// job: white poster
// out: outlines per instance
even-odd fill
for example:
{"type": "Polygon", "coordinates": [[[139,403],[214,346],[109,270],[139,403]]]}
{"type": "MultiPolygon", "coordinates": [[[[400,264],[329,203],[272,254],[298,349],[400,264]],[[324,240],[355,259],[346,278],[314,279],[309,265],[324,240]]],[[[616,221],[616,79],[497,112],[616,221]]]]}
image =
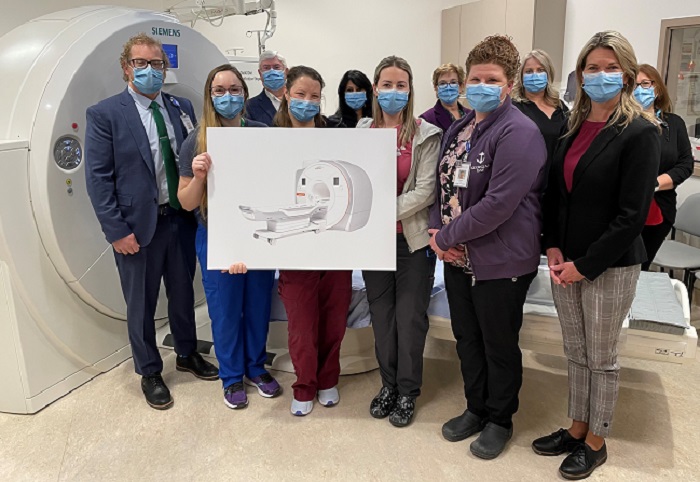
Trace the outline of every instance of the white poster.
{"type": "Polygon", "coordinates": [[[235,262],[243,262],[251,269],[349,269],[394,270],[396,263],[396,131],[392,129],[363,129],[225,128],[207,129],[207,146],[213,163],[208,178],[208,269],[225,269],[235,262]]]}

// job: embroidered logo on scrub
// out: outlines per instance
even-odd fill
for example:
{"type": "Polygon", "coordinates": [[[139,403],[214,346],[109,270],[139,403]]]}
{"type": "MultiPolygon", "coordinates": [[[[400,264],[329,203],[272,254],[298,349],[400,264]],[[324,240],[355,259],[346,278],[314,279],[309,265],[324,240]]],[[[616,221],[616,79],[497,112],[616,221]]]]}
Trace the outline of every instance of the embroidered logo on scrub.
{"type": "Polygon", "coordinates": [[[475,170],[477,174],[478,173],[483,173],[487,169],[490,167],[491,163],[483,164],[486,160],[484,151],[480,152],[476,159],[476,165],[472,165],[472,170],[475,170]]]}

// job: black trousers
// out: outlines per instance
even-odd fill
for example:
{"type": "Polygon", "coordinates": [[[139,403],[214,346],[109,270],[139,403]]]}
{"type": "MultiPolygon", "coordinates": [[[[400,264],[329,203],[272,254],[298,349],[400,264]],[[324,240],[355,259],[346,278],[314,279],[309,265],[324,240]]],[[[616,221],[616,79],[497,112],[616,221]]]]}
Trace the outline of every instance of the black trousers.
{"type": "Polygon", "coordinates": [[[427,314],[433,282],[436,255],[427,247],[411,253],[406,240],[402,234],[397,234],[397,271],[363,271],[375,339],[375,350],[384,386],[397,389],[401,395],[416,397],[420,394],[422,384],[423,358],[426,337],[429,326],[427,314]]]}
{"type": "Polygon", "coordinates": [[[168,317],[177,355],[187,356],[195,352],[197,340],[194,313],[194,299],[193,282],[196,266],[195,242],[196,223],[190,213],[185,212],[158,216],[158,223],[151,243],[140,248],[139,252],[133,255],[114,253],[124,296],[127,306],[127,324],[136,373],[144,376],[162,372],[163,364],[156,342],[154,318],[162,280],[165,286],[168,303],[168,317]]]}
{"type": "Polygon", "coordinates": [[[653,226],[644,226],[642,233],[642,237],[647,254],[647,261],[642,264],[642,270],[647,272],[664,240],[671,231],[673,224],[665,220],[660,224],[653,226]]]}
{"type": "Polygon", "coordinates": [[[522,383],[522,357],[519,345],[519,334],[523,318],[523,307],[528,289],[537,272],[514,278],[478,281],[472,287],[472,276],[467,274],[461,269],[445,263],[444,274],[453,332],[457,342],[457,351],[460,361],[468,410],[497,424],[507,426],[518,409],[518,396],[522,383]]]}

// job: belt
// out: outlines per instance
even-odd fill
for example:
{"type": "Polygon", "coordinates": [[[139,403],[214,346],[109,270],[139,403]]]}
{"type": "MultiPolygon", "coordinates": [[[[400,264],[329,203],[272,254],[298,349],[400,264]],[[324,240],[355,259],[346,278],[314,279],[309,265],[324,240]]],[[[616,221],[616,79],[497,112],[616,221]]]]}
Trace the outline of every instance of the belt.
{"type": "Polygon", "coordinates": [[[168,204],[166,203],[167,204],[162,204],[158,206],[158,215],[161,216],[168,216],[178,214],[179,210],[174,208],[168,204]]]}

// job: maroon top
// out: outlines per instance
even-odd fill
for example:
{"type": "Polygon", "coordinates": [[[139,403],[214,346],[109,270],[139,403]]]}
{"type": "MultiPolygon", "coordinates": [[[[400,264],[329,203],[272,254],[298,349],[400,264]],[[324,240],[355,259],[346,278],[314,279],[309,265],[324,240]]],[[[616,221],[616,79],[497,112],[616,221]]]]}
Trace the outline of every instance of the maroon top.
{"type": "Polygon", "coordinates": [[[586,152],[597,135],[605,126],[607,122],[596,122],[584,121],[577,135],[566,154],[563,166],[563,171],[565,183],[568,193],[572,190],[574,171],[581,158],[586,152]]]}

